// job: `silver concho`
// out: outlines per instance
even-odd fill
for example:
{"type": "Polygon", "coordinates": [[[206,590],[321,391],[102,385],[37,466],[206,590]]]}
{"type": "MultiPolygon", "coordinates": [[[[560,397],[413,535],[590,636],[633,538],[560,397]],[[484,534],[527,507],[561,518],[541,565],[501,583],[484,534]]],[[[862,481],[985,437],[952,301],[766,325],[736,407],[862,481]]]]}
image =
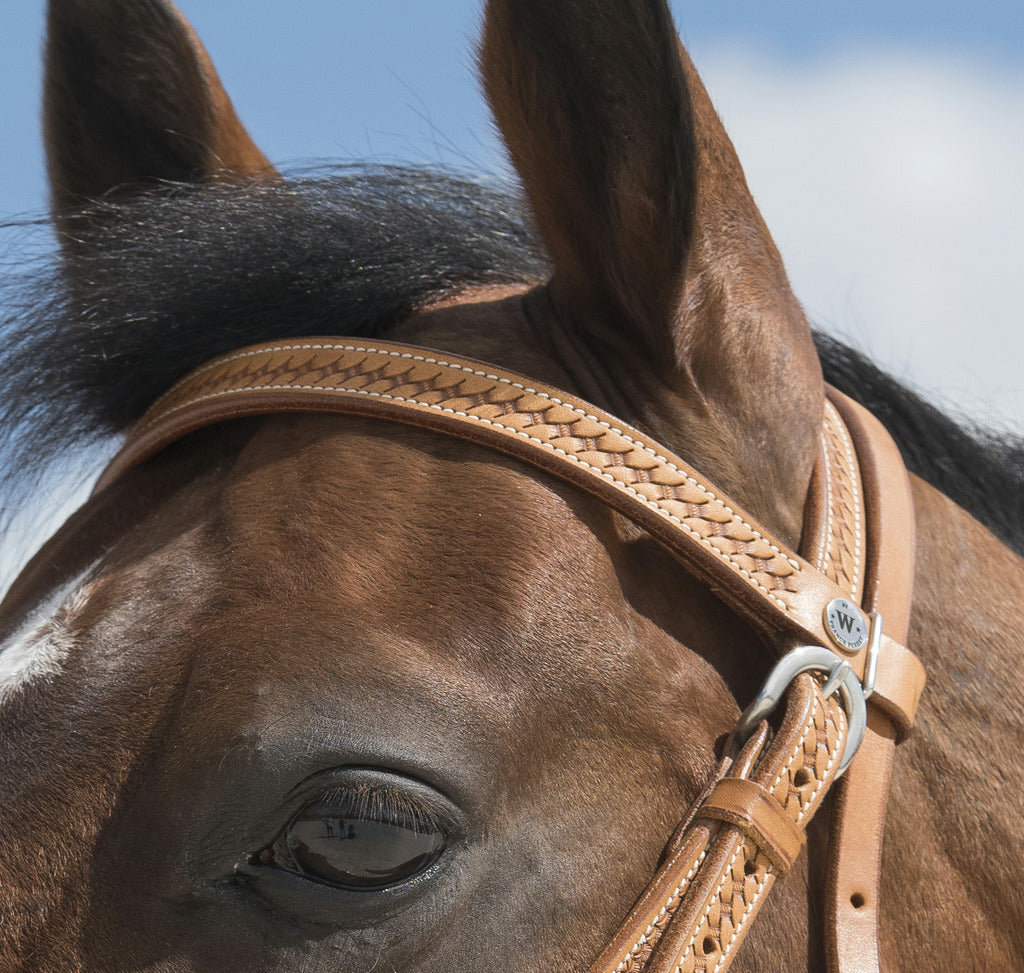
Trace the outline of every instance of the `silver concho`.
{"type": "Polygon", "coordinates": [[[869,636],[869,625],[865,616],[857,605],[843,598],[836,598],[829,602],[824,611],[824,620],[829,634],[837,646],[842,650],[849,653],[856,653],[866,646],[869,636]]]}

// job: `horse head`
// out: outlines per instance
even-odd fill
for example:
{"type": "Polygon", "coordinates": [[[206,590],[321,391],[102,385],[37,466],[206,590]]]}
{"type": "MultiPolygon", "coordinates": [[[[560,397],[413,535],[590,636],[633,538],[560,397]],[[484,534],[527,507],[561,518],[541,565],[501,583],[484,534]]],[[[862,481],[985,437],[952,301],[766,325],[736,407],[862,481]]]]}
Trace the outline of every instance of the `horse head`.
{"type": "MultiPolygon", "coordinates": [[[[98,491],[27,567],[4,603],[0,693],[0,965],[9,970],[586,970],[654,872],[672,832],[713,771],[724,741],[772,663],[759,635],[640,528],[583,492],[517,460],[430,431],[332,415],[275,415],[226,421],[183,438],[98,491]],[[309,837],[321,829],[339,839],[326,857],[309,837]]],[[[489,1],[478,60],[485,88],[543,248],[511,269],[493,255],[512,231],[479,215],[489,191],[448,177],[375,172],[344,176],[347,195],[375,198],[360,230],[321,184],[311,196],[278,174],[243,129],[198,37],[168,1],[50,0],[45,125],[55,218],[61,231],[68,300],[90,326],[102,317],[115,365],[84,397],[109,426],[128,425],[184,371],[249,341],[313,334],[364,334],[475,358],[572,391],[654,436],[734,497],[793,550],[799,546],[825,409],[823,376],[811,334],[728,140],[662,3],[489,1]],[[405,232],[419,235],[394,272],[379,269],[405,232]],[[133,286],[114,279],[149,261],[133,286]]],[[[814,914],[824,878],[799,862],[749,940],[764,969],[801,969],[823,950],[814,914]]]]}

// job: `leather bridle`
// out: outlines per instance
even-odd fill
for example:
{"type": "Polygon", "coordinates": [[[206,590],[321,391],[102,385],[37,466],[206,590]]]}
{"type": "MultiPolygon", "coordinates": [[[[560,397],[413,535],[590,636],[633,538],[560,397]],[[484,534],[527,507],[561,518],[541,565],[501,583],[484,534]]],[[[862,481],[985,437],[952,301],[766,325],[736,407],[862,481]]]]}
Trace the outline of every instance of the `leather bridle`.
{"type": "Polygon", "coordinates": [[[712,586],[717,596],[754,627],[781,658],[761,695],[745,714],[713,779],[680,823],[655,876],[593,966],[590,973],[724,973],[775,881],[786,874],[803,845],[808,823],[844,770],[833,814],[826,936],[829,968],[834,973],[878,971],[877,925],[882,836],[894,747],[910,730],[925,676],[919,661],[907,649],[914,552],[914,513],[907,474],[892,439],[869,413],[835,390],[828,389],[820,453],[807,504],[801,554],[789,550],[693,469],[642,433],[569,394],[482,363],[409,346],[333,338],[312,338],[251,347],[215,360],[180,381],[142,418],[96,486],[99,491],[132,467],[191,431],[231,418],[276,413],[330,413],[366,416],[432,429],[510,454],[592,493],[650,532],[692,573],[712,586]],[[766,718],[776,704],[784,705],[780,724],[773,733],[766,718]]]}

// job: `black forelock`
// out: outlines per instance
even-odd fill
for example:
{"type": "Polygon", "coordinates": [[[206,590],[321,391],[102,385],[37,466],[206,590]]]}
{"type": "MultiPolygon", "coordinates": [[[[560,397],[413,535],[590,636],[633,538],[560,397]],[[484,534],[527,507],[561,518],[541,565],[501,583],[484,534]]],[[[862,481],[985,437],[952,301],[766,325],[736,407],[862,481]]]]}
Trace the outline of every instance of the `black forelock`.
{"type": "Polygon", "coordinates": [[[403,167],[349,166],[275,186],[175,185],[161,192],[94,206],[81,220],[96,227],[82,245],[71,244],[56,265],[4,286],[0,328],[4,346],[0,360],[0,454],[6,471],[1,485],[8,498],[25,492],[56,455],[109,437],[128,427],[176,380],[215,356],[255,342],[313,335],[377,336],[429,298],[469,285],[545,279],[548,270],[512,196],[484,183],[450,173],[403,167]]]}
{"type": "Polygon", "coordinates": [[[358,166],[328,176],[271,186],[190,186],[113,205],[98,215],[102,229],[86,251],[70,259],[65,269],[79,311],[67,337],[86,364],[75,391],[89,400],[89,411],[110,430],[133,422],[151,402],[153,389],[164,388],[211,357],[249,343],[314,334],[378,335],[427,298],[463,286],[543,277],[546,266],[529,245],[530,235],[507,195],[468,179],[415,169],[358,166]]]}
{"type": "MultiPolygon", "coordinates": [[[[0,492],[4,506],[0,529],[44,474],[63,458],[126,429],[177,379],[215,356],[255,342],[323,334],[377,337],[428,299],[467,285],[544,280],[550,269],[517,197],[487,184],[450,173],[403,167],[349,166],[318,177],[269,186],[173,186],[160,193],[104,204],[88,214],[97,227],[87,246],[66,248],[67,255],[27,274],[8,273],[0,285],[0,492]]],[[[958,502],[1024,554],[1024,440],[966,430],[852,350],[820,333],[815,336],[827,380],[869,407],[894,434],[909,468],[958,502]]]]}

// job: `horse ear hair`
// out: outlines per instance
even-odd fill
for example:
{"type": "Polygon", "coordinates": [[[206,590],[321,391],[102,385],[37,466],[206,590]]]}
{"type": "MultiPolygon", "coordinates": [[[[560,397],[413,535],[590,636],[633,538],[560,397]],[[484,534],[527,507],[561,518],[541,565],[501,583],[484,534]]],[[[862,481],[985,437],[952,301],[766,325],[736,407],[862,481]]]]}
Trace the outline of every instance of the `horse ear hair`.
{"type": "Polygon", "coordinates": [[[90,201],[131,194],[161,182],[276,178],[275,170],[242,126],[202,43],[170,0],[50,0],[48,9],[43,118],[53,209],[58,218],[90,201]]]}

